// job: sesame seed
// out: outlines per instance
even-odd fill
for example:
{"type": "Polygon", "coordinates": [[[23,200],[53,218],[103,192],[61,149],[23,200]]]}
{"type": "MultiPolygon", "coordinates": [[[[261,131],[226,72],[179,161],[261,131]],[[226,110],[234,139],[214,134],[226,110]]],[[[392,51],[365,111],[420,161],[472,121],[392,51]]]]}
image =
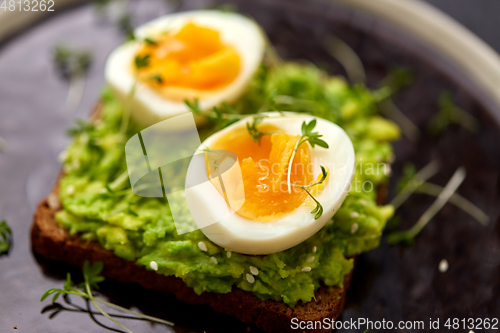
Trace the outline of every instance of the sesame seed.
{"type": "Polygon", "coordinates": [[[258,275],[259,273],[258,269],[256,267],[252,266],[249,267],[251,273],[254,275],[258,275]]]}
{"type": "Polygon", "coordinates": [[[66,189],[66,193],[70,195],[74,193],[75,191],[75,187],[73,185],[69,185],[66,189]]]}
{"type": "Polygon", "coordinates": [[[232,254],[232,252],[230,251],[228,251],[226,252],[227,258],[231,258],[232,254]]]}
{"type": "Polygon", "coordinates": [[[63,161],[64,163],[66,159],[68,155],[68,154],[66,150],[64,150],[59,153],[58,158],[59,162],[63,163],[63,161]]]}
{"type": "Polygon", "coordinates": [[[47,196],[47,201],[49,208],[54,209],[60,208],[59,207],[59,201],[58,196],[54,193],[50,193],[48,197],[47,196]]]}
{"type": "Polygon", "coordinates": [[[159,270],[158,269],[158,265],[155,261],[151,261],[150,264],[151,269],[153,269],[155,271],[159,270]]]}
{"type": "Polygon", "coordinates": [[[314,246],[312,251],[314,252],[312,253],[316,253],[317,251],[317,246],[314,246]]]}
{"type": "Polygon", "coordinates": [[[357,231],[359,227],[358,223],[353,223],[351,228],[351,232],[352,234],[356,232],[357,231]]]}
{"type": "Polygon", "coordinates": [[[351,212],[350,217],[353,218],[358,218],[359,217],[359,213],[357,212],[351,212]]]}
{"type": "Polygon", "coordinates": [[[446,272],[448,270],[449,266],[449,264],[447,260],[446,259],[442,259],[439,264],[439,271],[442,273],[446,272]]]}
{"type": "Polygon", "coordinates": [[[204,252],[207,252],[208,249],[205,243],[201,241],[198,244],[199,249],[204,252]]]}
{"type": "Polygon", "coordinates": [[[311,271],[311,267],[303,267],[302,270],[304,272],[310,272],[311,271]]]}
{"type": "Polygon", "coordinates": [[[306,262],[311,263],[314,261],[315,257],[313,256],[309,257],[306,261],[306,262]]]}
{"type": "Polygon", "coordinates": [[[367,205],[367,201],[363,199],[361,199],[360,198],[359,203],[365,206],[367,205]]]}
{"type": "Polygon", "coordinates": [[[216,258],[212,256],[211,258],[210,256],[210,261],[215,264],[216,264],[217,266],[218,262],[216,258]]]}
{"type": "Polygon", "coordinates": [[[255,278],[251,275],[247,273],[246,276],[247,281],[252,284],[255,282],[255,278]]]}
{"type": "Polygon", "coordinates": [[[391,164],[385,163],[384,166],[385,175],[390,176],[392,172],[392,169],[390,165],[391,164]]]}

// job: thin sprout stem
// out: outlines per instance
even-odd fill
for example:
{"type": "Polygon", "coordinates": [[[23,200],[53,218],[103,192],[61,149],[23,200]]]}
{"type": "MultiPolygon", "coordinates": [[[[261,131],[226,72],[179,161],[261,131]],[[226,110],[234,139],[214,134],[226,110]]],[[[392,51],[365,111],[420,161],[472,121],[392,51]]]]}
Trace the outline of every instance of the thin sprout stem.
{"type": "Polygon", "coordinates": [[[291,156],[288,167],[287,179],[288,189],[288,193],[291,194],[291,171],[294,158],[296,154],[296,152],[300,146],[304,137],[302,135],[296,143],[291,156]]]}
{"type": "Polygon", "coordinates": [[[71,109],[75,109],[79,106],[83,93],[85,86],[86,76],[84,72],[80,71],[76,71],[71,74],[70,80],[70,84],[66,101],[66,105],[71,109]]]}
{"type": "Polygon", "coordinates": [[[94,298],[92,298],[91,301],[98,311],[102,313],[102,315],[109,319],[110,320],[124,330],[129,333],[133,333],[133,331],[132,331],[115,319],[113,318],[98,306],[98,305],[94,298]]]}
{"type": "Polygon", "coordinates": [[[158,318],[157,318],[140,313],[133,311],[106,301],[100,300],[102,299],[94,298],[95,301],[107,306],[131,315],[142,318],[152,321],[170,326],[174,326],[174,323],[158,318]]]}
{"type": "Polygon", "coordinates": [[[7,145],[7,141],[1,137],[0,138],[0,152],[4,151],[5,150],[7,145]]]}
{"type": "Polygon", "coordinates": [[[87,298],[88,298],[88,295],[85,293],[77,289],[72,288],[77,291],[73,292],[74,291],[65,291],[66,294],[69,294],[82,297],[87,298]]]}
{"type": "MultiPolygon", "coordinates": [[[[324,181],[324,179],[322,179],[314,183],[307,185],[300,185],[291,183],[290,185],[294,187],[295,187],[299,188],[304,189],[318,185],[323,183],[324,181]]],[[[280,183],[287,183],[288,185],[288,182],[283,182],[283,181],[280,183]]]]}
{"type": "Polygon", "coordinates": [[[305,188],[303,187],[302,189],[308,194],[310,198],[314,200],[314,202],[318,205],[320,205],[319,201],[305,188]]]}
{"type": "Polygon", "coordinates": [[[446,185],[443,190],[438,197],[428,209],[424,213],[420,218],[415,225],[405,232],[404,232],[408,237],[412,238],[416,236],[428,223],[442,208],[450,199],[465,178],[466,172],[464,168],[460,167],[453,175],[449,182],[446,185]]]}
{"type": "Polygon", "coordinates": [[[379,108],[382,114],[397,123],[401,128],[402,132],[410,141],[414,142],[418,141],[421,134],[419,128],[398,108],[389,97],[379,103],[379,108]]]}
{"type": "Polygon", "coordinates": [[[432,161],[428,164],[417,173],[412,181],[411,181],[402,189],[400,193],[395,196],[391,201],[390,204],[394,206],[394,210],[395,209],[399,208],[411,195],[420,185],[436,174],[439,170],[439,163],[436,161],[432,161]]]}
{"type": "Polygon", "coordinates": [[[473,133],[477,133],[478,130],[480,125],[479,124],[478,120],[476,118],[466,111],[456,106],[454,106],[451,110],[455,112],[456,116],[454,120],[461,124],[462,126],[468,130],[473,133]]]}
{"type": "Polygon", "coordinates": [[[352,49],[349,45],[339,38],[331,36],[327,42],[327,50],[330,55],[342,65],[346,72],[348,77],[352,83],[366,83],[366,76],[363,64],[356,52],[352,49]]]}
{"type": "MultiPolygon", "coordinates": [[[[314,183],[308,185],[304,185],[292,184],[289,182],[287,182],[288,186],[292,186],[295,187],[300,188],[303,190],[313,199],[317,206],[316,207],[311,213],[318,213],[315,215],[315,219],[317,219],[322,215],[323,209],[322,205],[321,204],[307,189],[308,188],[321,184],[324,182],[327,176],[327,173],[323,167],[321,167],[322,169],[322,178],[318,181],[314,183]]],[[[282,182],[280,183],[284,183],[286,182],[282,182]]]]}
{"type": "MultiPolygon", "coordinates": [[[[484,226],[488,225],[489,221],[489,217],[478,207],[468,200],[457,193],[454,193],[450,198],[449,202],[461,209],[475,219],[484,226]]],[[[434,184],[424,182],[416,189],[416,193],[417,192],[434,196],[438,196],[442,191],[444,187],[434,184]]]]}
{"type": "Polygon", "coordinates": [[[93,296],[88,281],[85,281],[85,286],[87,291],[88,297],[99,312],[101,312],[103,316],[104,316],[123,329],[127,332],[130,333],[134,333],[126,327],[115,319],[113,318],[98,306],[96,300],[93,296]]]}

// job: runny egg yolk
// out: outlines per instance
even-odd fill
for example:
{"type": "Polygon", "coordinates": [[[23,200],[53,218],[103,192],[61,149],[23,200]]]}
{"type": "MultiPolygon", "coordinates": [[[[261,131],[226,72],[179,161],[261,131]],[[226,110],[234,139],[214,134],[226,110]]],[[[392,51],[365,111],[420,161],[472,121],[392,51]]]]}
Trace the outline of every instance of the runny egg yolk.
{"type": "MultiPolygon", "coordinates": [[[[280,131],[274,126],[267,124],[263,124],[258,127],[260,132],[274,132],[270,135],[263,135],[260,140],[260,144],[253,141],[248,131],[241,129],[227,133],[212,145],[209,149],[231,151],[237,155],[243,180],[245,198],[244,205],[236,212],[241,216],[253,220],[265,222],[275,220],[293,211],[305,202],[308,195],[303,189],[291,186],[291,193],[288,192],[287,175],[289,162],[296,144],[300,136],[287,134],[280,131]]],[[[290,180],[292,184],[305,185],[313,183],[312,166],[310,162],[310,151],[308,143],[304,143],[299,146],[293,161],[290,180]]]]}
{"type": "Polygon", "coordinates": [[[146,39],[135,59],[147,59],[137,70],[138,79],[158,89],[169,87],[176,87],[207,91],[221,88],[232,82],[240,72],[241,60],[235,48],[222,42],[218,31],[189,22],[175,34],[165,33],[154,39],[146,39]]]}

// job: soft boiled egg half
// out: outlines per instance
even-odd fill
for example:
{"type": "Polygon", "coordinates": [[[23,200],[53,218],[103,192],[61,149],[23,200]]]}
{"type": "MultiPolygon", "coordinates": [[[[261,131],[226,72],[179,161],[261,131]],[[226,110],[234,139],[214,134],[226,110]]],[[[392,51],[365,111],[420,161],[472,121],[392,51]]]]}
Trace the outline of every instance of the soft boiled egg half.
{"type": "MultiPolygon", "coordinates": [[[[130,109],[135,120],[145,126],[191,111],[184,101],[198,100],[200,109],[205,110],[224,102],[232,102],[243,93],[249,81],[254,75],[262,61],[265,47],[265,41],[261,29],[254,21],[240,14],[208,10],[199,10],[167,15],[154,20],[138,28],[135,32],[135,40],[123,44],[115,49],[108,58],[105,71],[107,83],[130,109]]],[[[204,117],[196,116],[197,123],[204,117]]]]}
{"type": "MultiPolygon", "coordinates": [[[[245,118],[214,134],[205,140],[198,151],[204,151],[207,159],[203,172],[206,180],[203,184],[185,189],[186,201],[196,224],[209,239],[227,250],[251,255],[268,254],[285,250],[302,242],[317,232],[331,219],[345,199],[353,177],[355,162],[355,155],[352,143],[346,133],[336,124],[323,119],[301,114],[268,112],[260,123],[254,123],[254,117],[245,118]],[[237,168],[225,167],[226,174],[218,177],[212,176],[216,163],[223,166],[224,162],[217,152],[228,151],[237,156],[237,168]],[[307,141],[297,144],[302,137],[303,129],[307,125],[315,127],[309,132],[321,135],[320,139],[327,143],[328,147],[313,146],[307,141]],[[218,221],[217,217],[227,211],[231,212],[218,221]],[[255,133],[261,133],[260,138],[251,135],[250,128],[255,133]],[[318,214],[319,209],[317,202],[322,206],[322,214],[318,214]],[[241,191],[244,195],[231,193],[241,191]]],[[[194,168],[193,159],[189,168],[194,168]]]]}

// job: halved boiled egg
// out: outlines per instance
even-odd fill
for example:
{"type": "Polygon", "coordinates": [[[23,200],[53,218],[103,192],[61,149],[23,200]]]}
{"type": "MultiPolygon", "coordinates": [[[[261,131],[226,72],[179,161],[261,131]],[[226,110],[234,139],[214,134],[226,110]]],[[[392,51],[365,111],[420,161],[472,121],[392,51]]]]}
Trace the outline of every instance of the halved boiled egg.
{"type": "MultiPolygon", "coordinates": [[[[128,42],[118,47],[112,52],[107,60],[105,74],[107,82],[124,103],[128,103],[135,120],[146,126],[191,111],[183,101],[198,99],[200,109],[205,110],[217,105],[224,101],[231,102],[238,98],[244,91],[249,81],[254,75],[262,61],[265,47],[265,41],[261,29],[254,21],[240,14],[206,10],[199,10],[167,15],[154,20],[138,28],[135,32],[136,40],[128,42]]],[[[203,119],[198,116],[197,121],[203,119]]]]}
{"type": "Polygon", "coordinates": [[[352,143],[346,133],[336,124],[323,119],[296,113],[267,113],[261,123],[255,122],[252,117],[246,118],[212,135],[203,142],[199,149],[205,152],[214,152],[210,161],[210,154],[206,154],[207,162],[204,170],[207,181],[200,185],[186,189],[186,199],[194,220],[206,236],[215,243],[231,251],[253,255],[274,253],[295,246],[313,235],[329,221],[344,201],[351,183],[354,171],[355,156],[352,143]],[[228,151],[237,156],[239,174],[232,176],[236,169],[227,167],[227,177],[213,177],[213,165],[224,163],[215,152],[228,151]],[[303,141],[303,129],[308,126],[311,133],[321,135],[320,139],[327,143],[328,149],[318,145],[312,146],[309,141],[303,141]],[[233,211],[218,222],[209,220],[227,211],[233,211]],[[234,195],[231,191],[241,192],[245,195],[234,195]],[[231,202],[230,198],[236,198],[231,202]]]}

